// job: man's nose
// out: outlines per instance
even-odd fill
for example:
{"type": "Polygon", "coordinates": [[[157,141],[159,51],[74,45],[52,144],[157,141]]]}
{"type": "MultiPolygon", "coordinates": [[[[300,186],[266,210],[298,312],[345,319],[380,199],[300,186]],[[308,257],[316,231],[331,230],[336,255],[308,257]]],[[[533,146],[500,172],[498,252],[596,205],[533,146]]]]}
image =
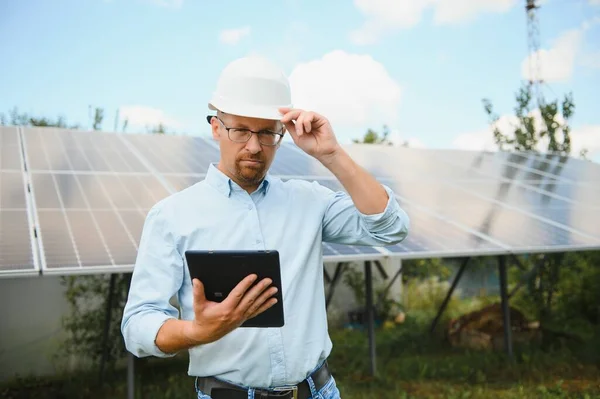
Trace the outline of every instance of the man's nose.
{"type": "Polygon", "coordinates": [[[253,154],[255,154],[261,151],[262,147],[256,134],[251,134],[251,136],[249,140],[246,144],[246,148],[253,154]]]}

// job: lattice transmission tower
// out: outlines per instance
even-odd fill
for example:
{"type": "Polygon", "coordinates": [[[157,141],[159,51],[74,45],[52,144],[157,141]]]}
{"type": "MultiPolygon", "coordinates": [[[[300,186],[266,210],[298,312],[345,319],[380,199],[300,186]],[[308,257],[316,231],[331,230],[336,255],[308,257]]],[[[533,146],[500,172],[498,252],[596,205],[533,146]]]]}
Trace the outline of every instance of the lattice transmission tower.
{"type": "Polygon", "coordinates": [[[544,105],[544,99],[542,89],[541,87],[543,83],[542,75],[540,49],[540,32],[537,11],[540,7],[537,0],[525,0],[526,2],[527,23],[528,39],[528,47],[529,55],[528,59],[529,75],[529,93],[536,102],[539,109],[544,105]]]}

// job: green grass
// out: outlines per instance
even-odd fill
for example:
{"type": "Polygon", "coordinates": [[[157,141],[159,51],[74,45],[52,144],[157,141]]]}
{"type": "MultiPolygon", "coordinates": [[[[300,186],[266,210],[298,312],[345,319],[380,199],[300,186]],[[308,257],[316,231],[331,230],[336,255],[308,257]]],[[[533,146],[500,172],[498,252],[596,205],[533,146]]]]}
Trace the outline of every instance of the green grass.
{"type": "MultiPolygon", "coordinates": [[[[409,318],[404,324],[390,329],[382,329],[377,332],[377,377],[369,375],[368,345],[365,331],[339,330],[331,332],[335,347],[329,362],[344,399],[375,398],[571,398],[600,398],[600,349],[593,345],[581,348],[570,348],[560,345],[542,350],[535,347],[516,347],[514,361],[509,361],[503,353],[469,351],[450,348],[438,335],[430,336],[419,319],[409,318]]],[[[83,372],[50,379],[20,379],[0,387],[0,397],[8,399],[27,398],[91,398],[126,397],[126,373],[124,367],[107,373],[107,383],[101,388],[97,386],[98,372],[83,372]]],[[[187,360],[184,355],[171,359],[146,359],[136,364],[138,396],[147,399],[194,398],[193,379],[187,376],[187,360]]]]}

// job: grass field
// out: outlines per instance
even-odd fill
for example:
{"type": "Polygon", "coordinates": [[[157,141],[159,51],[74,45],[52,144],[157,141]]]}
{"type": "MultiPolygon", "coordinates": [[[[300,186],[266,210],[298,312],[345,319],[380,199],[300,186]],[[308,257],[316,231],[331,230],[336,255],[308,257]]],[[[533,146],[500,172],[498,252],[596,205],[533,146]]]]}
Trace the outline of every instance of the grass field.
{"type": "MultiPolygon", "coordinates": [[[[409,318],[405,323],[394,328],[378,330],[377,339],[377,377],[371,377],[368,372],[368,350],[366,333],[356,330],[337,330],[331,332],[335,347],[329,362],[344,399],[382,398],[600,398],[600,349],[596,345],[580,348],[557,346],[543,350],[533,347],[516,347],[514,360],[510,361],[502,353],[468,351],[451,348],[438,336],[430,337],[425,328],[409,318]]],[[[108,373],[106,385],[101,388],[97,385],[98,371],[81,373],[49,379],[22,379],[0,387],[0,397],[8,399],[25,398],[45,399],[50,398],[126,398],[126,369],[120,368],[108,373]]],[[[137,363],[137,397],[147,399],[194,398],[193,379],[186,375],[187,363],[185,356],[179,356],[171,360],[157,359],[145,360],[137,363]]]]}

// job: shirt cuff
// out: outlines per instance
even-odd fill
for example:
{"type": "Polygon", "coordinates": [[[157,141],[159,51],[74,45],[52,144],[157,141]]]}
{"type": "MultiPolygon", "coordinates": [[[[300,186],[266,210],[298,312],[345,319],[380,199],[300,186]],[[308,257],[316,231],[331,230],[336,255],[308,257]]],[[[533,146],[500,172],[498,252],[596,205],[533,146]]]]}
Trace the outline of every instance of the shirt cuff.
{"type": "Polygon", "coordinates": [[[174,319],[174,317],[166,314],[156,312],[152,312],[145,315],[141,323],[136,323],[138,327],[138,331],[135,335],[140,340],[137,344],[138,348],[135,348],[141,356],[154,356],[163,358],[174,357],[177,353],[166,353],[160,350],[155,342],[159,330],[166,321],[170,319],[174,319]]]}
{"type": "Polygon", "coordinates": [[[382,184],[388,196],[386,207],[383,212],[374,214],[365,214],[359,211],[359,213],[366,227],[371,231],[379,231],[385,229],[397,221],[398,216],[400,215],[406,220],[404,211],[401,209],[393,191],[386,185],[382,184]]]}

